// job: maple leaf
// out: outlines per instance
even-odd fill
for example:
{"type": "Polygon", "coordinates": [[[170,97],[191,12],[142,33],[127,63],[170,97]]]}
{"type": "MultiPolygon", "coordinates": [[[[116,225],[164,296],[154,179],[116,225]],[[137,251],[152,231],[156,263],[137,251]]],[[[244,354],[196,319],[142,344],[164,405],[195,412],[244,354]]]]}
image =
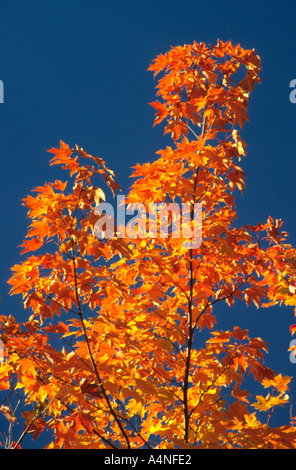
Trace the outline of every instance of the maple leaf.
{"type": "Polygon", "coordinates": [[[154,127],[157,123],[158,124],[168,115],[168,111],[166,105],[162,104],[160,101],[156,101],[149,104],[155,108],[157,112],[157,116],[154,122],[154,127]]]}
{"type": "Polygon", "coordinates": [[[149,67],[148,70],[156,72],[154,73],[154,77],[168,65],[168,56],[163,54],[160,54],[153,62],[149,67]]]}
{"type": "Polygon", "coordinates": [[[95,382],[91,382],[88,378],[85,378],[81,380],[79,385],[82,393],[85,393],[92,396],[93,397],[97,397],[101,398],[103,397],[103,393],[102,392],[99,388],[97,384],[95,382]]]}

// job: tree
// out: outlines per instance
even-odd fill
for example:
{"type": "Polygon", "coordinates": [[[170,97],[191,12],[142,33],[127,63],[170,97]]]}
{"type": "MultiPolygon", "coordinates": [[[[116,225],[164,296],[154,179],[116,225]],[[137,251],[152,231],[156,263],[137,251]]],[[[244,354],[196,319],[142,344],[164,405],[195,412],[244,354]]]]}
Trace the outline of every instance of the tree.
{"type": "Polygon", "coordinates": [[[276,407],[288,404],[287,390],[290,379],[274,372],[264,362],[267,346],[261,338],[251,338],[247,330],[234,326],[232,331],[216,330],[215,306],[220,302],[231,307],[236,300],[261,307],[283,303],[295,306],[296,252],[286,241],[287,235],[281,231],[282,221],[269,220],[256,226],[236,227],[235,191],[244,189],[244,172],[239,162],[246,154],[246,145],[239,132],[247,119],[248,97],[259,80],[260,60],[255,51],[219,41],[216,46],[195,43],[174,48],[156,58],[149,68],[156,75],[162,73],[157,86],[157,100],[151,104],[156,110],[155,124],[166,121],[164,133],[171,133],[173,145],[157,152],[158,158],[151,163],[137,164],[132,175],[135,179],[125,200],[130,208],[144,206],[147,212],[137,218],[134,228],[124,235],[122,224],[116,224],[112,238],[107,236],[112,215],[106,216],[97,209],[106,199],[106,191],[115,196],[120,189],[114,174],[101,158],[89,154],[78,146],[74,149],[61,141],[60,147],[48,150],[54,154],[50,165],[60,164],[71,175],[66,183],[59,180],[34,189],[37,195],[29,195],[24,201],[31,223],[21,252],[28,257],[12,268],[11,294],[22,294],[25,309],[32,310],[26,321],[19,323],[11,316],[2,316],[1,337],[8,358],[0,367],[0,385],[4,394],[1,409],[12,425],[16,415],[7,398],[18,391],[24,395],[24,427],[18,438],[10,439],[9,447],[17,447],[29,432],[37,439],[41,432],[49,432],[49,448],[294,448],[296,443],[294,420],[282,427],[274,428],[270,426],[271,414],[276,407]],[[169,213],[168,232],[161,236],[148,236],[150,227],[160,228],[162,222],[148,210],[148,204],[178,204],[183,202],[190,208],[188,215],[169,213]],[[195,221],[194,204],[202,204],[202,243],[188,245],[195,221]],[[252,396],[244,387],[249,374],[261,386],[263,395],[252,396]],[[188,231],[173,237],[173,226],[182,219],[187,221],[188,231]],[[98,237],[97,227],[106,237],[98,237]]]}

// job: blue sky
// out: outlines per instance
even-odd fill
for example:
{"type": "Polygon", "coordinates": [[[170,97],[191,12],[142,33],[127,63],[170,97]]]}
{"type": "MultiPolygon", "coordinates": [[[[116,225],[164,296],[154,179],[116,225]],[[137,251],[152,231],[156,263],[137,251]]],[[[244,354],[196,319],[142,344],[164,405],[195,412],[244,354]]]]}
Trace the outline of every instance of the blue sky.
{"type": "MultiPolygon", "coordinates": [[[[45,150],[58,146],[60,138],[73,147],[76,143],[89,152],[102,157],[115,172],[124,191],[130,186],[130,166],[154,159],[157,150],[166,146],[168,142],[161,126],[153,128],[154,110],[147,104],[154,100],[156,82],[146,68],[159,53],[164,53],[171,47],[195,41],[215,44],[218,38],[240,44],[245,48],[254,48],[262,60],[262,83],[252,95],[249,108],[250,121],[243,130],[242,137],[247,143],[248,154],[242,165],[247,175],[244,197],[237,196],[241,224],[255,224],[266,220],[268,216],[284,219],[284,229],[289,232],[291,244],[296,245],[295,195],[296,145],[296,105],[289,101],[289,82],[296,77],[296,53],[295,4],[291,1],[222,1],[158,0],[146,1],[54,0],[46,1],[2,0],[0,11],[0,78],[4,84],[4,103],[0,105],[1,245],[1,314],[12,314],[19,320],[25,319],[21,298],[9,297],[7,281],[10,276],[10,267],[20,261],[20,244],[25,236],[27,224],[26,213],[21,201],[34,187],[66,176],[55,166],[49,167],[50,154],[45,150]]],[[[261,337],[270,343],[270,355],[267,364],[279,372],[296,377],[296,364],[290,364],[288,349],[291,336],[288,329],[290,324],[295,322],[292,308],[277,308],[259,310],[236,303],[232,310],[220,304],[219,314],[227,328],[236,323],[250,330],[250,334],[261,337]]],[[[293,379],[291,394],[296,415],[296,386],[293,379]]]]}

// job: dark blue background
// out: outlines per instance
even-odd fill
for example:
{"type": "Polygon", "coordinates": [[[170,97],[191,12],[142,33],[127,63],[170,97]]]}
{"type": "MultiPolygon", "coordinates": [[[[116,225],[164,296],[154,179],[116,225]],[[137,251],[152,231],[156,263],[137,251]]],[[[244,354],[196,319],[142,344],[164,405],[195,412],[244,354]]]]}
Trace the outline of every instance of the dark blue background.
{"type": "MultiPolygon", "coordinates": [[[[285,220],[284,229],[290,233],[290,243],[296,245],[295,196],[296,143],[296,105],[289,101],[289,82],[296,77],[296,59],[295,4],[291,1],[207,1],[194,0],[110,1],[80,0],[20,1],[0,0],[0,78],[4,84],[4,103],[0,104],[1,250],[1,314],[13,314],[19,321],[27,318],[28,312],[23,311],[21,297],[9,297],[7,283],[12,265],[21,261],[19,246],[27,232],[26,210],[20,202],[34,187],[59,178],[64,180],[68,177],[57,166],[49,167],[49,159],[53,156],[45,150],[59,146],[60,138],[72,147],[77,143],[89,152],[102,157],[118,176],[124,193],[131,183],[129,176],[133,165],[154,159],[157,150],[167,145],[169,137],[163,137],[163,127],[152,128],[155,112],[147,103],[154,101],[156,81],[147,69],[152,60],[160,53],[164,53],[171,47],[195,41],[215,44],[218,38],[240,44],[245,48],[254,48],[262,60],[262,83],[252,95],[249,110],[250,121],[243,130],[242,135],[248,146],[248,154],[242,165],[247,174],[246,189],[242,198],[238,193],[239,221],[243,224],[255,224],[266,220],[268,215],[285,220]]],[[[296,365],[290,362],[287,350],[291,339],[289,325],[295,322],[292,308],[257,309],[253,307],[246,308],[237,301],[232,309],[220,304],[216,311],[224,328],[236,324],[249,329],[251,335],[261,337],[270,344],[270,353],[266,363],[276,371],[296,377],[296,365]]],[[[289,413],[288,408],[272,417],[270,424],[277,425],[287,421],[289,413]]],[[[293,378],[290,393],[296,414],[296,386],[293,378]]]]}

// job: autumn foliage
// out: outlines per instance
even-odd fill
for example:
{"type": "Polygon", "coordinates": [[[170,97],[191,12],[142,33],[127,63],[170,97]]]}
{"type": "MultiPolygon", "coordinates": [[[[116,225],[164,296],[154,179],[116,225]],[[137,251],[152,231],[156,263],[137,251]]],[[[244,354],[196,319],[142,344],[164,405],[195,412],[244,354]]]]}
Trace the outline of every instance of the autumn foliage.
{"type": "Polygon", "coordinates": [[[68,179],[39,186],[24,201],[30,222],[27,236],[22,245],[23,261],[12,268],[11,294],[22,294],[25,309],[24,322],[19,323],[11,316],[1,316],[1,335],[7,360],[0,365],[1,410],[12,425],[17,417],[4,397],[14,393],[21,393],[25,402],[22,408],[23,430],[8,443],[11,448],[19,447],[28,433],[36,439],[47,434],[48,448],[295,448],[296,442],[295,421],[278,428],[271,427],[271,413],[279,406],[289,406],[288,387],[290,379],[274,372],[265,364],[266,345],[261,338],[253,338],[237,325],[230,332],[216,329],[215,305],[222,302],[227,309],[235,302],[253,303],[259,308],[281,303],[296,306],[296,255],[281,229],[282,222],[270,219],[257,226],[236,226],[235,190],[244,191],[245,175],[240,163],[246,154],[246,145],[239,133],[248,118],[248,98],[259,81],[260,60],[254,51],[220,41],[215,46],[195,43],[175,48],[157,57],[149,68],[159,79],[157,86],[157,99],[152,104],[156,113],[155,124],[164,123],[164,132],[172,136],[172,145],[157,152],[157,158],[151,163],[137,164],[133,169],[134,182],[127,196],[127,203],[161,203],[182,202],[202,204],[202,244],[197,248],[186,249],[183,238],[116,237],[99,239],[94,232],[95,223],[101,216],[95,213],[95,206],[121,191],[115,175],[101,158],[89,154],[80,147],[71,148],[61,140],[60,148],[51,148],[51,165],[62,165],[68,179]],[[245,388],[245,379],[251,376],[262,388],[262,394],[253,396],[245,388]]]}

